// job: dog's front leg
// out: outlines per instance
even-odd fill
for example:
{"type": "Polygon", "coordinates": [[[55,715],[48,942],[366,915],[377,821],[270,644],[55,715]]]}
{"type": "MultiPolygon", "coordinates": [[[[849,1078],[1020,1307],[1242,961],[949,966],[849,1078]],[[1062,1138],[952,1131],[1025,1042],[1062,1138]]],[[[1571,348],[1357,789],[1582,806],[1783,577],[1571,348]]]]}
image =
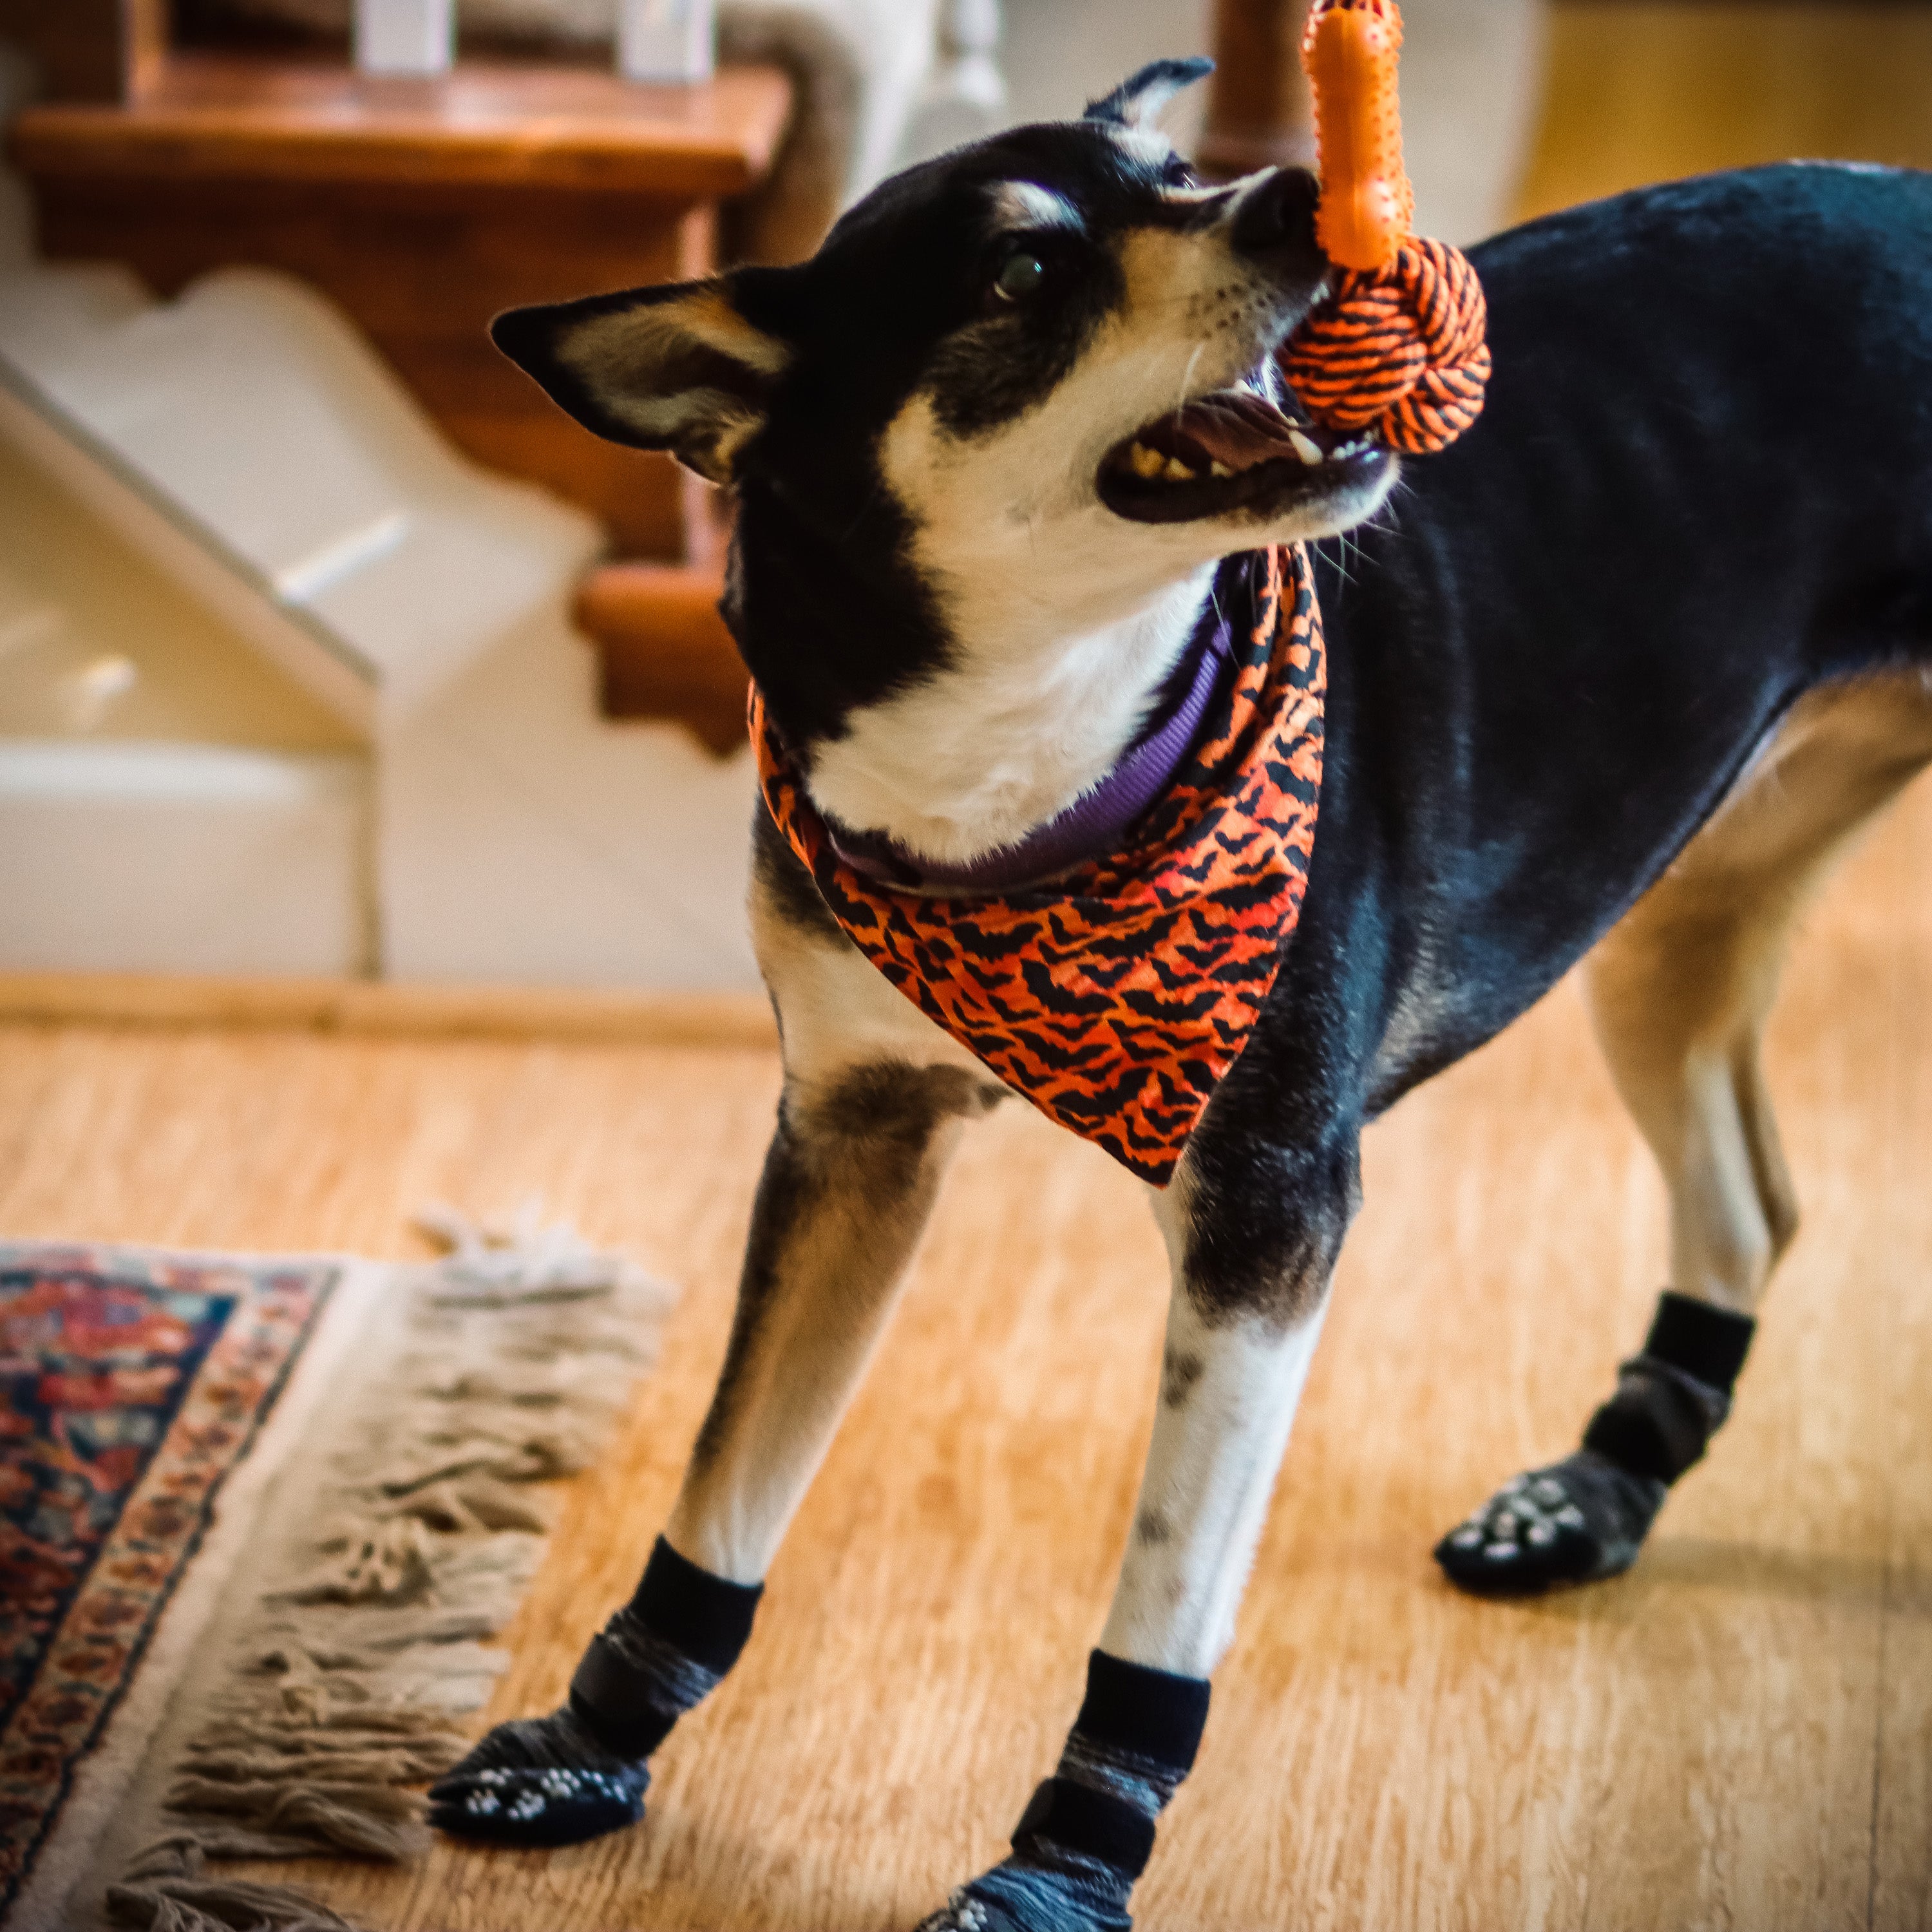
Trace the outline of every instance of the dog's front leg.
{"type": "Polygon", "coordinates": [[[666,1532],[670,1542],[715,1576],[747,1587],[760,1580],[824,1454],[884,1326],[962,1122],[996,1104],[1004,1090],[964,1068],[881,1060],[854,1064],[814,1082],[790,1079],[760,1182],[727,1357],[666,1532]]]}
{"type": "Polygon", "coordinates": [[[1231,1160],[1198,1148],[1156,1207],[1174,1269],[1158,1408],[1142,1490],[1112,1610],[1088,1667],[1086,1694],[1054,1775],[1039,1787],[1013,1834],[1011,1857],[958,1891],[920,1932],[1126,1932],[1130,1894],[1152,1850],[1156,1817],[1192,1766],[1208,1711],[1210,1674],[1233,1637],[1236,1612],[1322,1323],[1330,1274],[1356,1197],[1354,1136],[1335,1154],[1306,1159],[1249,1148],[1231,1160]]]}
{"type": "MultiPolygon", "coordinates": [[[[672,1517],[630,1602],[618,1610],[584,1653],[564,1706],[544,1717],[499,1724],[432,1791],[432,1821],[448,1832],[501,1843],[560,1845],[631,1824],[641,1815],[649,1758],[676,1722],[731,1668],[748,1636],[765,1570],[823,1456],[886,1321],[961,1122],[992,1106],[1004,1091],[980,1069],[928,1060],[930,1024],[860,962],[865,975],[836,1025],[779,992],[786,1022],[787,1082],[754,1206],[728,1354],[672,1517]]],[[[835,981],[848,964],[830,954],[822,962],[835,981]]]]}

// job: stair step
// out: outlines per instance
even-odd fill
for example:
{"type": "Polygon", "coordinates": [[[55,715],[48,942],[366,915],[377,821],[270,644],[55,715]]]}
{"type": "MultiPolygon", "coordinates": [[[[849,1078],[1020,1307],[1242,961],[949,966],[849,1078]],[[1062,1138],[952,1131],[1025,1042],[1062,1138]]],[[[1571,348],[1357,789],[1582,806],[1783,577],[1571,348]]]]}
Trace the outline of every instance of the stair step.
{"type": "Polygon", "coordinates": [[[363,76],[339,61],[176,50],[149,65],[128,103],[59,102],[27,108],[16,120],[11,142],[16,161],[34,177],[135,174],[146,180],[204,178],[557,189],[705,200],[746,191],[768,168],[788,114],[791,90],[784,74],[772,67],[725,67],[707,82],[678,87],[633,84],[604,69],[538,63],[464,61],[441,77],[363,76]]]}
{"type": "Polygon", "coordinates": [[[170,298],[209,272],[243,264],[285,272],[320,290],[364,331],[418,401],[461,451],[487,466],[544,484],[598,517],[620,554],[697,562],[670,459],[602,442],[570,419],[491,347],[486,331],[492,314],[512,306],[704,274],[714,267],[716,202],[753,187],[767,170],[790,111],[791,83],[776,67],[732,66],[691,87],[635,85],[601,68],[467,60],[436,79],[362,76],[339,60],[177,49],[144,64],[126,103],[51,102],[26,109],[13,123],[9,149],[33,193],[39,250],[48,260],[125,263],[158,295],[170,298]]]}
{"type": "Polygon", "coordinates": [[[601,709],[610,718],[668,721],[682,724],[714,753],[722,757],[745,744],[748,674],[716,607],[723,589],[722,570],[617,562],[590,572],[578,586],[574,613],[575,622],[592,640],[599,656],[601,709]]]}

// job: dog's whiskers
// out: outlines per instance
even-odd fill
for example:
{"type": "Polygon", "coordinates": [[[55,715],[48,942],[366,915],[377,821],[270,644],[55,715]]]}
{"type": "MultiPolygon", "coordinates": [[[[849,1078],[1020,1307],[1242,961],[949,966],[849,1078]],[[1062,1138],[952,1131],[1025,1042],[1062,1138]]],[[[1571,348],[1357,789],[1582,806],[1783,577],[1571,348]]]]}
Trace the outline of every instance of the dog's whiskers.
{"type": "MultiPolygon", "coordinates": [[[[1334,539],[1340,550],[1342,555],[1329,560],[1344,583],[1352,585],[1357,580],[1346,566],[1347,533],[1338,533],[1334,539]]],[[[1330,539],[1318,539],[1315,546],[1318,556],[1324,555],[1324,546],[1330,539]]]]}
{"type": "Polygon", "coordinates": [[[1207,350],[1208,345],[1204,341],[1197,344],[1190,356],[1181,376],[1176,405],[1177,412],[1184,410],[1190,400],[1192,400],[1192,381],[1194,373],[1207,350]]]}

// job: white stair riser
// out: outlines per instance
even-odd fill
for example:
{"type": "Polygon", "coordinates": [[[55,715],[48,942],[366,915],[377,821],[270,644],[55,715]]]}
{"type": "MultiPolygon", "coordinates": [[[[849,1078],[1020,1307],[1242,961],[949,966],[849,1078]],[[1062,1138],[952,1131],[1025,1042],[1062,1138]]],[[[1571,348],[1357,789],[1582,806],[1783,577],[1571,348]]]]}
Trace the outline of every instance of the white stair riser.
{"type": "Polygon", "coordinates": [[[367,775],[357,759],[232,753],[207,748],[0,744],[0,969],[352,975],[368,970],[371,952],[365,852],[369,835],[367,775]]]}

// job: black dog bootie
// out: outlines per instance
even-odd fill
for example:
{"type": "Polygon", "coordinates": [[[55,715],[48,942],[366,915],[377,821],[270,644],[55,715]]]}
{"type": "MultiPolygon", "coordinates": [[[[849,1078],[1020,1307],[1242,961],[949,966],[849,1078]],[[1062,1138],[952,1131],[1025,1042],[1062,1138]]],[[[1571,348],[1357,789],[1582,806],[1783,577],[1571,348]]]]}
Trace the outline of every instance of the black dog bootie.
{"type": "Polygon", "coordinates": [[[1055,1774],[1039,1786],[1012,1836],[1012,1856],[952,1894],[946,1906],[922,1922],[917,1932],[1132,1932],[1128,1900],[1154,1849],[1156,1820],[1192,1766],[1206,1719],[1210,1692],[1207,1682],[1126,1662],[1096,1650],[1090,1655],[1087,1692],[1055,1774]]]}
{"type": "Polygon", "coordinates": [[[1617,1574],[1633,1563],[1667,1492],[1667,1484],[1635,1475],[1586,1448],[1549,1467],[1514,1478],[1474,1514],[1436,1545],[1434,1556],[1450,1580],[1466,1590],[1483,1594],[1526,1594],[1562,1584],[1596,1580],[1617,1574]]]}
{"type": "Polygon", "coordinates": [[[748,1640],[763,1586],[738,1585],[692,1564],[659,1538],[634,1597],[592,1641],[574,1676],[568,1703],[545,1717],[500,1724],[430,1790],[430,1823],[452,1834],[508,1845],[552,1846],[580,1842],[639,1822],[650,1779],[646,1762],[682,1714],[697,1704],[732,1666],[748,1640]]]}
{"type": "Polygon", "coordinates": [[[554,1846],[577,1843],[636,1822],[642,1817],[650,1773],[643,1761],[629,1761],[608,1750],[568,1706],[547,1717],[500,1724],[430,1789],[430,1823],[452,1834],[501,1844],[554,1846]]]}
{"type": "Polygon", "coordinates": [[[1633,1564],[1672,1483],[1702,1456],[1712,1436],[1728,1414],[1734,1385],[1755,1330],[1754,1320],[1666,1290],[1662,1296],[1642,1352],[1621,1366],[1618,1391],[1592,1418],[1580,1450],[1552,1466],[1516,1477],[1437,1545],[1432,1554],[1452,1583],[1477,1594],[1516,1595],[1616,1576],[1633,1564]]]}
{"type": "Polygon", "coordinates": [[[1132,1932],[1126,1906],[1134,1876],[1102,1862],[1064,1853],[1046,1864],[1016,1856],[952,1894],[946,1907],[922,1922],[916,1932],[1132,1932]]]}

